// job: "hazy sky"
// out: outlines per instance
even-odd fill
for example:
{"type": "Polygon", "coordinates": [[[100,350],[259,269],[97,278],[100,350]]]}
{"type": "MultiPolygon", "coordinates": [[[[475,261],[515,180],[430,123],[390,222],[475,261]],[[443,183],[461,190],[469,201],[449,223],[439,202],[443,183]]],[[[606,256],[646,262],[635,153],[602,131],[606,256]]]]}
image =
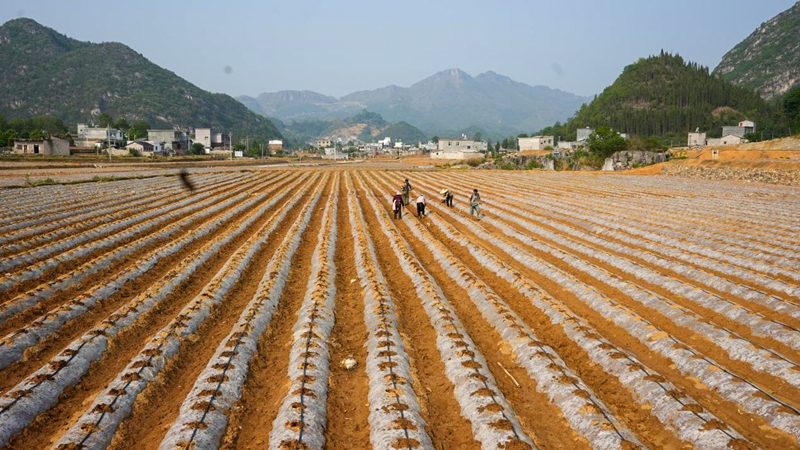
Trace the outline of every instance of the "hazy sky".
{"type": "Polygon", "coordinates": [[[583,95],[594,95],[613,82],[625,66],[644,56],[658,53],[662,48],[714,69],[723,54],[776,14],[791,7],[795,0],[487,0],[415,0],[393,1],[373,0],[215,1],[142,0],[121,2],[113,0],[0,0],[0,22],[26,16],[78,40],[95,42],[116,41],[124,43],[157,64],[172,71],[204,89],[236,95],[287,90],[311,90],[338,97],[357,90],[377,88],[392,84],[406,87],[439,71],[457,67],[473,75],[491,70],[531,85],[544,85],[583,95]]]}

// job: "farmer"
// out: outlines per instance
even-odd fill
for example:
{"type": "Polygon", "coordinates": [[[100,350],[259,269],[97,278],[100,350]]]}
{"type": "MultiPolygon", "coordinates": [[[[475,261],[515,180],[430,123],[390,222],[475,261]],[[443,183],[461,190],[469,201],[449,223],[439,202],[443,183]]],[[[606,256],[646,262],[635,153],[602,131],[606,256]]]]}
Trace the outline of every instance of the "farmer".
{"type": "Polygon", "coordinates": [[[478,194],[478,189],[474,189],[472,194],[471,194],[469,199],[470,201],[470,212],[471,216],[476,215],[479,220],[483,216],[480,210],[481,198],[479,192],[478,194]]]}
{"type": "Polygon", "coordinates": [[[404,204],[407,205],[410,203],[410,197],[409,199],[410,192],[412,188],[410,184],[408,179],[405,179],[404,183],[401,187],[401,191],[403,192],[403,196],[404,204]]]}
{"type": "Polygon", "coordinates": [[[403,198],[399,190],[393,197],[391,201],[394,215],[394,219],[402,219],[402,208],[404,207],[403,198]]]}
{"type": "Polygon", "coordinates": [[[425,215],[426,199],[424,195],[425,194],[421,194],[417,197],[416,201],[417,209],[417,216],[420,217],[424,217],[425,215]]]}
{"type": "Polygon", "coordinates": [[[443,197],[442,201],[447,205],[445,206],[452,208],[453,206],[453,196],[454,198],[452,191],[446,188],[443,188],[440,192],[443,196],[443,197]]]}

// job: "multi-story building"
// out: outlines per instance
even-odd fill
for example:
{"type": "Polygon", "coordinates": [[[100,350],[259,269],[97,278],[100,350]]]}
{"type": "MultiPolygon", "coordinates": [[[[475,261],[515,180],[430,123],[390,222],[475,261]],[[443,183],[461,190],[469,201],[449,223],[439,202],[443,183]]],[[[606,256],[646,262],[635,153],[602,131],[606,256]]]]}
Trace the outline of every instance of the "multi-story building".
{"type": "Polygon", "coordinates": [[[230,149],[231,145],[231,135],[228,133],[217,132],[211,128],[195,128],[195,136],[194,143],[199,143],[203,144],[204,148],[209,150],[214,149],[230,149]]]}
{"type": "Polygon", "coordinates": [[[442,152],[455,151],[476,152],[486,151],[488,147],[487,142],[476,141],[462,138],[460,139],[439,139],[437,151],[442,152]]]}
{"type": "Polygon", "coordinates": [[[163,147],[164,151],[183,152],[187,151],[190,146],[188,133],[178,130],[148,130],[148,141],[161,143],[163,147]]]}
{"type": "Polygon", "coordinates": [[[91,127],[83,123],[77,123],[77,132],[74,138],[75,147],[90,147],[108,145],[116,147],[125,144],[124,136],[122,131],[118,129],[108,127],[104,128],[95,127],[91,127]]]}

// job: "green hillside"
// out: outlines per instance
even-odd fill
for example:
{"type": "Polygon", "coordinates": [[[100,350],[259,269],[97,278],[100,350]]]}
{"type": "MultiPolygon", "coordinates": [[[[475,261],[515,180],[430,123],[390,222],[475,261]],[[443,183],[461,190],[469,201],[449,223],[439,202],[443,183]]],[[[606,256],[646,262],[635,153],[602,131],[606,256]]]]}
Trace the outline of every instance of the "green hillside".
{"type": "Polygon", "coordinates": [[[145,120],[154,128],[212,127],[233,131],[234,135],[280,137],[280,133],[269,120],[254,113],[228,95],[209,93],[151,62],[125,45],[117,43],[93,44],[72,39],[29,19],[17,19],[5,23],[0,28],[0,79],[3,88],[0,100],[0,114],[9,118],[51,115],[64,120],[71,129],[78,122],[93,122],[101,112],[130,121],[145,120]]]}
{"type": "Polygon", "coordinates": [[[544,129],[542,133],[558,135],[564,139],[575,140],[576,128],[605,126],[640,137],[659,137],[668,143],[671,139],[676,143],[686,139],[686,133],[697,128],[708,133],[710,137],[719,137],[722,125],[734,125],[745,118],[756,121],[758,130],[771,135],[789,134],[788,126],[779,107],[768,103],[753,91],[742,87],[737,87],[710,73],[708,68],[684,61],[682,57],[662,52],[659,56],[644,58],[626,67],[614,83],[608,87],[588,105],[584,105],[567,123],[544,129]]]}
{"type": "Polygon", "coordinates": [[[800,85],[800,1],[795,5],[763,24],[748,37],[723,56],[722,60],[714,72],[734,84],[746,87],[754,90],[767,99],[779,97],[795,86],[800,85]]]}

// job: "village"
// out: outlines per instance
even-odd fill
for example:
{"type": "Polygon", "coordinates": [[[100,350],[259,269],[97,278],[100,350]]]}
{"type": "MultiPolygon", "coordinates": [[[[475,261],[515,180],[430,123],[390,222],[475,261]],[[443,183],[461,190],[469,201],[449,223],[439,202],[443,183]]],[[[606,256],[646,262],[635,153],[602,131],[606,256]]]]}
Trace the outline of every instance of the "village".
{"type": "MultiPolygon", "coordinates": [[[[425,143],[408,144],[388,136],[373,142],[363,142],[354,136],[336,136],[319,138],[310,142],[301,150],[285,149],[283,140],[269,140],[266,148],[261,148],[260,156],[270,156],[279,152],[288,156],[338,161],[372,159],[379,157],[401,158],[406,157],[425,157],[434,160],[458,162],[479,160],[491,152],[497,155],[518,154],[536,158],[544,170],[554,170],[553,159],[570,156],[574,152],[585,147],[595,128],[578,128],[576,141],[564,140],[552,135],[519,136],[516,140],[516,147],[502,148],[480,140],[470,139],[464,134],[457,138],[435,138],[425,143]]],[[[193,154],[206,155],[229,159],[245,157],[244,151],[233,144],[232,134],[206,127],[182,130],[168,129],[148,129],[146,139],[129,139],[121,129],[97,127],[78,122],[72,141],[52,136],[39,139],[15,139],[11,152],[15,154],[32,155],[107,155],[111,157],[163,157],[193,154]]],[[[663,162],[675,153],[691,149],[748,143],[747,136],[756,133],[756,123],[745,119],[734,126],[722,126],[721,138],[709,138],[707,133],[698,129],[688,133],[686,146],[675,146],[664,152],[625,151],[622,155],[615,154],[605,160],[602,170],[611,171],[629,168],[633,165],[645,165],[663,162]]],[[[614,132],[626,140],[631,139],[628,133],[614,132]]],[[[718,152],[711,149],[712,160],[717,158],[718,152]]]]}

